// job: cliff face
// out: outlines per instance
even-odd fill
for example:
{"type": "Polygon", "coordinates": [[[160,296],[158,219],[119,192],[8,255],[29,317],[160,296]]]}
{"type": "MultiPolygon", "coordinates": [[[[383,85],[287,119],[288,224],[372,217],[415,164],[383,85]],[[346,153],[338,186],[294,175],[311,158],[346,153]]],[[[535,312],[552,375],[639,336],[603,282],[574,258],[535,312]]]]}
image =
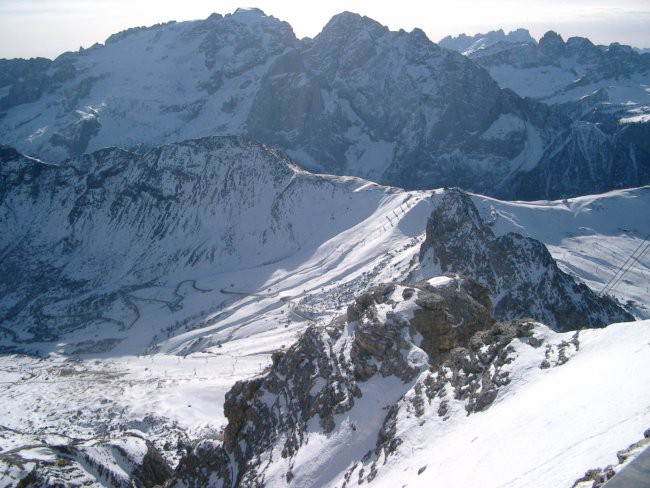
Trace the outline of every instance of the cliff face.
{"type": "Polygon", "coordinates": [[[421,266],[471,277],[488,287],[496,320],[509,320],[514,318],[531,317],[559,330],[566,330],[584,327],[601,327],[614,322],[634,319],[609,297],[598,296],[582,283],[576,283],[572,277],[560,270],[545,246],[539,241],[512,232],[497,237],[482,218],[468,195],[459,190],[452,189],[445,192],[427,223],[426,238],[420,250],[421,266]]]}

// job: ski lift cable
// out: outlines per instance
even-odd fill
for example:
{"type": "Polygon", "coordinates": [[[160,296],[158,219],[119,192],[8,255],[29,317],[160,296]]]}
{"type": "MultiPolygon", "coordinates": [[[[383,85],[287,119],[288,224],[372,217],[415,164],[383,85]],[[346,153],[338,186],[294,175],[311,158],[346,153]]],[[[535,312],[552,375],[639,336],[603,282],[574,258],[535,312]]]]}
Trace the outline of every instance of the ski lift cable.
{"type": "Polygon", "coordinates": [[[604,294],[609,287],[617,278],[619,274],[623,269],[633,258],[636,254],[644,245],[650,237],[650,234],[648,234],[639,245],[627,259],[619,268],[616,272],[605,285],[601,290],[601,294],[604,294]]]}
{"type": "Polygon", "coordinates": [[[635,256],[628,266],[615,282],[609,287],[608,292],[613,291],[620,283],[625,274],[627,274],[631,269],[633,265],[637,262],[640,264],[640,259],[650,247],[650,242],[642,251],[638,256],[635,256]]]}
{"type": "Polygon", "coordinates": [[[635,263],[639,263],[640,265],[640,260],[645,253],[650,249],[650,242],[649,242],[642,251],[637,256],[633,256],[632,259],[627,267],[624,271],[614,283],[609,287],[609,291],[614,290],[618,285],[624,276],[626,274],[627,274],[635,263]]]}

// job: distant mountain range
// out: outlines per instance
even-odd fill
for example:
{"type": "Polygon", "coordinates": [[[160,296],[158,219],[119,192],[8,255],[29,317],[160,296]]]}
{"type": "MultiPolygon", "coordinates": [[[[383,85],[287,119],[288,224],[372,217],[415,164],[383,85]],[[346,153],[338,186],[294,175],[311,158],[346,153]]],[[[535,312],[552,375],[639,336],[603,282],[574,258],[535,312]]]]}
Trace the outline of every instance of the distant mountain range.
{"type": "Polygon", "coordinates": [[[483,34],[479,33],[472,36],[461,34],[455,37],[448,36],[440,40],[438,44],[442,47],[456,51],[466,55],[470,55],[480,50],[486,49],[491,46],[498,43],[511,43],[516,44],[525,43],[536,44],[536,40],[532,37],[527,29],[520,28],[506,34],[503,29],[488,32],[483,34]]]}
{"type": "Polygon", "coordinates": [[[441,44],[466,52],[467,57],[431,42],[421,30],[393,32],[369,18],[350,13],[337,14],[315,38],[298,40],[288,24],[254,9],[223,16],[215,14],[202,21],[172,23],[128,30],[86,50],[65,54],[54,60],[0,60],[0,141],[30,155],[54,163],[111,145],[142,153],[161,144],[212,135],[242,135],[282,149],[304,168],[341,175],[353,175],[409,189],[455,186],[485,194],[518,199],[558,198],[650,183],[650,157],[646,86],[650,84],[649,56],[617,44],[605,49],[574,37],[567,42],[550,32],[536,44],[525,30],[442,40],[441,44]]]}

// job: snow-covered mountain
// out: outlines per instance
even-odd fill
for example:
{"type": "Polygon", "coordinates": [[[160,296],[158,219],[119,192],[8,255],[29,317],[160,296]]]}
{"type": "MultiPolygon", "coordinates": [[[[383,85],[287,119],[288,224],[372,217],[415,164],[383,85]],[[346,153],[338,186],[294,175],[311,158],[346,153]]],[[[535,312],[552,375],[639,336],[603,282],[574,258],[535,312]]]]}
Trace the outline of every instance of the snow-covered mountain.
{"type": "MultiPolygon", "coordinates": [[[[388,408],[406,394],[431,363],[445,362],[454,346],[471,346],[471,335],[480,330],[496,331],[495,357],[511,357],[506,344],[519,345],[511,330],[492,327],[500,289],[486,290],[468,278],[440,278],[429,283],[405,284],[442,271],[421,265],[420,257],[433,244],[426,220],[439,214],[481,219],[486,241],[474,240],[472,250],[486,257],[496,241],[511,231],[548,243],[551,254],[542,255],[552,286],[573,287],[571,296],[553,292],[529,307],[524,296],[509,298],[519,318],[565,304],[582,305],[611,315],[596,325],[618,320],[626,314],[609,299],[600,298],[559,271],[550,256],[560,258],[560,268],[599,290],[633,254],[639,263],[612,292],[638,318],[648,317],[647,275],[650,271],[650,255],[638,252],[650,230],[645,214],[650,198],[648,187],[558,202],[505,202],[453,190],[409,191],[380,186],[357,178],[315,175],[300,169],[277,150],[236,137],[212,137],[163,146],[143,155],[109,148],[56,165],[29,158],[6,146],[0,150],[0,213],[7,232],[0,235],[1,374],[4,388],[0,416],[0,479],[10,485],[28,476],[45,484],[65,479],[68,484],[137,482],[144,466],[159,461],[192,480],[192,457],[206,447],[198,462],[221,467],[222,431],[235,409],[222,410],[228,399],[240,398],[235,382],[258,375],[309,329],[298,345],[323,358],[329,340],[334,352],[359,344],[357,378],[340,355],[329,352],[368,423],[362,430],[360,419],[346,429],[364,436],[342,457],[359,460],[377,441],[388,408]],[[441,319],[426,343],[427,329],[401,336],[405,322],[386,324],[386,317],[402,317],[401,305],[441,319]],[[342,328],[340,316],[357,300],[348,317],[365,317],[368,326],[360,336],[349,324],[342,328]],[[483,319],[464,330],[449,327],[453,316],[478,313],[483,319]],[[465,291],[459,297],[453,290],[432,292],[428,287],[453,282],[465,291]],[[388,295],[363,294],[383,282],[394,290],[388,295]],[[395,351],[384,337],[403,337],[405,348],[395,351]],[[388,356],[376,361],[382,343],[388,356]]],[[[575,352],[574,332],[562,335],[535,324],[533,335],[548,339],[509,371],[513,390],[472,389],[489,395],[479,402],[491,412],[500,395],[536,395],[533,384],[575,352]],[[551,368],[538,369],[545,360],[551,368]]],[[[635,420],[624,429],[612,427],[593,455],[579,455],[567,447],[567,458],[581,460],[575,466],[557,465],[557,479],[578,479],[587,468],[610,464],[615,451],[636,440],[638,425],[647,420],[643,413],[633,413],[636,379],[613,385],[635,420]]],[[[620,367],[643,368],[631,346],[645,342],[646,321],[595,331],[580,331],[595,340],[590,359],[609,369],[619,357],[627,357],[620,367]]],[[[314,419],[304,433],[316,450],[349,438],[337,436],[350,403],[339,404],[345,391],[317,382],[324,390],[318,413],[330,407],[335,430],[325,433],[314,419]]],[[[292,474],[305,482],[316,474],[305,471],[311,453],[297,440],[292,474]]],[[[540,263],[524,251],[517,250],[519,274],[511,279],[536,276],[540,263]]],[[[562,389],[551,399],[571,416],[579,406],[572,400],[560,401],[562,389]]],[[[353,466],[338,460],[328,475],[335,479],[353,466]]],[[[586,322],[565,318],[554,325],[572,330],[586,322]]],[[[411,433],[397,436],[405,442],[419,443],[409,424],[397,423],[411,433]]],[[[448,432],[465,430],[464,415],[452,415],[454,428],[448,432]]],[[[284,460],[269,467],[278,476],[286,475],[284,460]]],[[[469,243],[447,236],[458,254],[469,243]]],[[[580,440],[586,431],[577,429],[564,446],[580,440]]],[[[448,404],[463,411],[468,395],[448,404]]],[[[531,408],[527,400],[516,400],[511,409],[531,408]]],[[[368,457],[362,477],[368,477],[374,458],[368,457]]],[[[494,363],[489,355],[480,360],[481,368],[494,363]]],[[[473,385],[489,380],[476,376],[473,385]]],[[[589,396],[604,391],[593,387],[589,396]]]]}
{"type": "MultiPolygon", "coordinates": [[[[572,37],[565,42],[556,32],[549,31],[536,43],[529,40],[518,41],[493,35],[480,48],[463,50],[466,55],[488,70],[501,87],[511,89],[523,97],[530,97],[550,105],[553,112],[563,114],[573,121],[546,147],[536,163],[519,172],[509,183],[510,189],[502,192],[501,196],[531,199],[577,195],[607,191],[616,180],[620,188],[640,185],[647,181],[650,132],[650,55],[640,53],[629,47],[615,43],[608,46],[596,46],[586,38],[572,37]]],[[[455,39],[458,43],[466,38],[455,39]]]]}
{"type": "MultiPolygon", "coordinates": [[[[315,38],[298,40],[288,24],[255,10],[240,10],[225,16],[215,14],[202,21],[173,23],[129,30],[110,37],[105,44],[61,56],[55,60],[0,60],[0,141],[36,158],[56,162],[109,146],[118,146],[142,153],[161,144],[214,135],[243,135],[281,148],[301,166],[329,173],[358,176],[382,183],[413,189],[455,186],[485,194],[522,198],[558,198],[650,183],[649,156],[642,137],[606,136],[597,150],[584,150],[585,131],[601,135],[604,127],[587,121],[589,130],[574,130],[566,110],[558,111],[500,88],[490,74],[466,57],[433,44],[421,30],[393,32],[369,18],[345,12],[334,17],[315,38]],[[572,173],[555,169],[587,167],[599,177],[587,178],[579,168],[572,173]],[[539,167],[535,181],[517,176],[539,167]]],[[[525,34],[516,32],[510,35],[519,38],[525,34]]]]}
{"type": "Polygon", "coordinates": [[[437,43],[442,47],[459,52],[465,55],[471,55],[480,50],[485,49],[498,43],[527,43],[536,44],[537,41],[532,37],[527,29],[519,28],[507,34],[501,29],[484,33],[479,33],[472,36],[461,34],[455,37],[451,36],[446,36],[437,43]]]}
{"type": "Polygon", "coordinates": [[[648,103],[648,94],[644,89],[650,75],[650,56],[640,53],[629,46],[613,43],[608,46],[594,45],[588,38],[572,37],[566,41],[557,33],[549,31],[537,42],[517,42],[499,41],[483,49],[467,52],[468,56],[487,69],[500,86],[511,89],[522,96],[529,97],[555,104],[592,98],[606,98],[613,104],[632,102],[643,105],[648,103]]]}

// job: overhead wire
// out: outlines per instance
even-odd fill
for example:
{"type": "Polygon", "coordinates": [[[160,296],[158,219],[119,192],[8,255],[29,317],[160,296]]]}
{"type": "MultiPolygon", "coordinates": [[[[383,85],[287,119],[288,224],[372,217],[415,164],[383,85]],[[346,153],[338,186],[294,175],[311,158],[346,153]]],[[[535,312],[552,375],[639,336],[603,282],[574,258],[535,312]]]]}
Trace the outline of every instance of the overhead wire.
{"type": "Polygon", "coordinates": [[[650,247],[650,242],[647,241],[650,237],[649,233],[618,269],[611,278],[604,286],[600,293],[602,295],[611,291],[618,285],[625,274],[627,274],[635,263],[638,262],[643,255],[650,247]],[[637,254],[641,249],[641,253],[637,254]]]}

